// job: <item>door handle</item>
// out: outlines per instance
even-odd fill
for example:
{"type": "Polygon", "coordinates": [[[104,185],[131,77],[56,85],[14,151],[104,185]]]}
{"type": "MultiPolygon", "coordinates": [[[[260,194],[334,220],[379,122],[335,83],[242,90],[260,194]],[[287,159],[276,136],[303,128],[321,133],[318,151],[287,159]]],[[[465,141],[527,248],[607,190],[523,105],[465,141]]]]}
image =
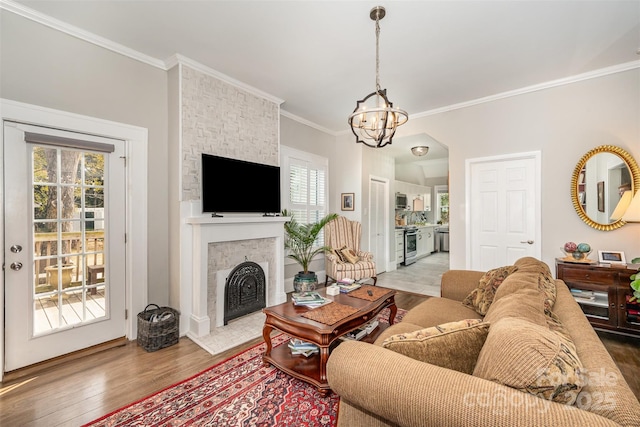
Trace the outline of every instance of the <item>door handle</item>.
{"type": "Polygon", "coordinates": [[[526,243],[530,245],[531,245],[535,242],[532,240],[528,240],[526,241],[522,241],[519,243],[526,243]]]}
{"type": "Polygon", "coordinates": [[[20,262],[13,262],[10,266],[11,269],[15,271],[20,271],[23,266],[24,265],[20,262]]]}
{"type": "Polygon", "coordinates": [[[10,251],[13,253],[18,253],[22,251],[22,246],[20,245],[13,245],[10,247],[10,251]]]}

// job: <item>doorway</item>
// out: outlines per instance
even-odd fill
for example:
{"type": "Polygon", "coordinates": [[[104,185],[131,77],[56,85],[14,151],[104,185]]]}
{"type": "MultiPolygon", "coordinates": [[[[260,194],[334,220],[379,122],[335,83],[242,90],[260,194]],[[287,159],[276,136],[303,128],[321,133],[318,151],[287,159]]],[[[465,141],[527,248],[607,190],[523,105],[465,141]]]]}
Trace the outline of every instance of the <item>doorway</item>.
{"type": "MultiPolygon", "coordinates": [[[[107,324],[112,317],[124,318],[123,327],[119,327],[117,336],[135,340],[137,331],[134,313],[142,311],[147,304],[147,159],[148,131],[143,128],[4,99],[0,99],[4,131],[6,123],[37,124],[46,131],[33,133],[66,132],[85,135],[82,139],[100,135],[97,139],[116,140],[123,144],[123,158],[119,161],[127,161],[126,175],[121,175],[127,192],[122,195],[124,206],[120,212],[128,234],[119,236],[124,243],[124,261],[127,267],[123,277],[124,305],[116,312],[113,305],[107,306],[110,313],[93,322],[88,322],[92,325],[107,324]]],[[[2,254],[5,270],[0,277],[0,305],[5,310],[0,318],[0,378],[14,365],[6,363],[7,351],[12,350],[8,333],[12,328],[6,321],[10,317],[9,308],[21,309],[32,314],[34,310],[25,297],[22,307],[12,307],[7,298],[15,284],[23,284],[22,293],[35,293],[35,242],[32,236],[27,243],[10,243],[8,232],[18,228],[28,236],[35,234],[35,215],[29,206],[27,215],[20,219],[26,225],[16,226],[8,220],[8,215],[16,206],[35,205],[29,193],[17,194],[17,199],[10,203],[6,191],[19,180],[5,169],[16,160],[14,155],[9,156],[7,136],[3,132],[0,136],[2,140],[0,186],[4,208],[0,212],[0,239],[5,243],[2,254]],[[14,270],[9,267],[14,263],[22,263],[22,268],[14,270]],[[30,261],[25,261],[24,256],[29,256],[30,261]],[[14,245],[22,247],[12,249],[14,245]]],[[[72,285],[77,285],[83,274],[94,277],[95,281],[83,284],[83,291],[91,296],[95,289],[97,299],[102,289],[108,286],[105,281],[114,274],[112,265],[102,271],[99,266],[99,253],[104,252],[106,260],[116,261],[110,253],[110,243],[104,246],[99,242],[86,244],[85,254],[75,251],[91,267],[99,267],[92,271],[72,270],[71,275],[72,285]],[[96,260],[92,258],[95,252],[96,260]]],[[[69,259],[63,242],[64,235],[55,243],[57,252],[43,255],[55,268],[48,271],[51,288],[46,288],[50,296],[67,294],[81,290],[78,286],[65,286],[68,275],[65,264],[69,259]]],[[[85,205],[85,228],[101,224],[99,208],[89,208],[85,205]]],[[[25,151],[17,160],[33,170],[33,152],[25,151]]],[[[58,333],[44,333],[40,330],[39,338],[49,342],[54,349],[60,342],[50,337],[55,337],[58,333]]],[[[30,324],[17,332],[19,339],[30,339],[29,332],[33,335],[33,319],[30,324]]],[[[102,342],[109,340],[108,336],[99,334],[88,339],[102,342]]],[[[75,340],[74,331],[86,329],[74,325],[63,332],[69,332],[75,340]]],[[[93,154],[95,150],[75,147],[79,151],[93,154]]],[[[60,160],[66,147],[55,157],[60,160]]],[[[25,359],[21,364],[36,363],[25,359]]],[[[64,221],[62,217],[50,222],[64,221]]],[[[41,283],[46,285],[46,279],[44,275],[41,283]]],[[[80,261],[70,258],[74,264],[80,261]]],[[[86,347],[94,344],[85,342],[86,347]]],[[[112,297],[107,296],[110,305],[112,297]]],[[[21,145],[27,146],[23,139],[21,145]]]]}
{"type": "Polygon", "coordinates": [[[485,271],[498,267],[511,264],[521,257],[528,256],[540,258],[541,254],[541,182],[540,151],[503,156],[480,158],[467,160],[466,169],[468,202],[467,217],[467,267],[472,270],[485,271]]]}
{"type": "Polygon", "coordinates": [[[5,369],[10,371],[107,341],[125,336],[125,244],[125,191],[124,142],[41,127],[5,121],[3,129],[5,154],[4,174],[5,190],[5,241],[9,267],[5,273],[6,286],[5,329],[6,348],[5,369]]]}

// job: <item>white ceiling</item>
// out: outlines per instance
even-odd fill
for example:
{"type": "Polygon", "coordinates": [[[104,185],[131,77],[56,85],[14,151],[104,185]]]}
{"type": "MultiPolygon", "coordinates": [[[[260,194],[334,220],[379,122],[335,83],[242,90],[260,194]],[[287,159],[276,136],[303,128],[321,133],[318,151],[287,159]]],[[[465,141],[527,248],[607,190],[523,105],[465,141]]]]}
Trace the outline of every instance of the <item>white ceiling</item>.
{"type": "MultiPolygon", "coordinates": [[[[39,1],[5,2],[29,8],[162,61],[179,54],[283,100],[282,109],[333,133],[347,132],[347,117],[356,106],[356,102],[375,89],[375,42],[374,23],[369,17],[370,8],[379,5],[386,7],[387,15],[380,23],[380,80],[392,102],[414,116],[446,107],[629,63],[640,64],[640,0],[539,1],[309,1],[243,1],[186,0],[142,1],[55,0],[39,1]]],[[[412,144],[399,138],[392,144],[397,147],[412,144]]],[[[434,157],[437,149],[425,157],[434,157]]]]}

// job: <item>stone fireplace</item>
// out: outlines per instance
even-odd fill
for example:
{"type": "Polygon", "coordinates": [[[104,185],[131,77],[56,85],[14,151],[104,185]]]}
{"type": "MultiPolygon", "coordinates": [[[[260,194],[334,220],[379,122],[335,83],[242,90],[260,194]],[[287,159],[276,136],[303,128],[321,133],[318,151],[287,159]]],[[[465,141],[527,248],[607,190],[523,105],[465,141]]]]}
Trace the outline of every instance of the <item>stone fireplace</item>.
{"type": "MultiPolygon", "coordinates": [[[[197,216],[185,215],[185,230],[190,229],[185,235],[191,237],[182,242],[183,261],[192,266],[181,271],[181,312],[189,317],[184,319],[187,327],[186,334],[193,337],[202,337],[208,335],[211,329],[224,325],[224,287],[226,278],[233,268],[247,259],[260,265],[265,273],[266,285],[266,307],[286,302],[286,295],[284,285],[284,224],[286,217],[238,216],[229,215],[219,219],[200,214],[197,216]]],[[[194,204],[189,210],[199,213],[199,208],[194,204]]]]}

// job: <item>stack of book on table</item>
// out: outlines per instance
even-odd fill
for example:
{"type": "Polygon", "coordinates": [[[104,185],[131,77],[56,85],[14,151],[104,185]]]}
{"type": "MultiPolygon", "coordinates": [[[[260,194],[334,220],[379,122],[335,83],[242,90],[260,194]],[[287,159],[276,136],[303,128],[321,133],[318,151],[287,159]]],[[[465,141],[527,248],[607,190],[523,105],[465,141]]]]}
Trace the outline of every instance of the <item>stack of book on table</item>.
{"type": "Polygon", "coordinates": [[[357,282],[354,282],[353,279],[342,279],[337,282],[337,286],[340,288],[340,292],[343,293],[348,293],[352,291],[361,287],[361,284],[357,282]]]}
{"type": "Polygon", "coordinates": [[[309,291],[310,292],[292,293],[292,300],[295,306],[305,306],[311,308],[319,307],[332,301],[324,298],[317,292],[309,291]]]}
{"type": "Polygon", "coordinates": [[[379,324],[379,320],[375,319],[366,324],[344,335],[343,338],[350,340],[359,340],[373,332],[379,324]]]}
{"type": "Polygon", "coordinates": [[[576,300],[591,301],[595,301],[596,297],[595,296],[595,292],[593,291],[577,289],[571,289],[571,294],[576,300]]]}
{"type": "Polygon", "coordinates": [[[319,352],[319,348],[314,344],[307,342],[301,340],[296,338],[292,338],[289,342],[288,346],[290,349],[292,355],[296,355],[300,354],[308,357],[319,352]]]}

